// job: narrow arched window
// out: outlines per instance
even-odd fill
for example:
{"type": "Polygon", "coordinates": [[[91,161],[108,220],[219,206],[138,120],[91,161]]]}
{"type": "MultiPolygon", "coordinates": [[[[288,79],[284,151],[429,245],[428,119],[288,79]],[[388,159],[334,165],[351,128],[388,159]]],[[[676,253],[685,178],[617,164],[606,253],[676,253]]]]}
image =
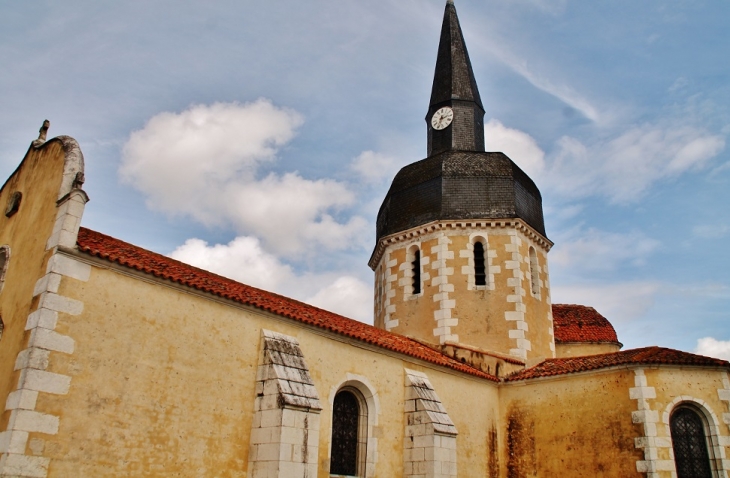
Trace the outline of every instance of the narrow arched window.
{"type": "Polygon", "coordinates": [[[708,449],[706,427],[703,419],[700,414],[691,407],[685,406],[675,409],[670,418],[670,428],[676,469],[678,478],[712,478],[711,464],[708,449]]]}
{"type": "Polygon", "coordinates": [[[4,323],[2,319],[2,317],[0,317],[0,339],[1,339],[3,334],[4,328],[4,323]]]}
{"type": "Polygon", "coordinates": [[[365,463],[366,443],[367,412],[365,403],[356,390],[344,389],[336,394],[333,405],[331,454],[330,469],[330,475],[363,476],[365,463]]]}
{"type": "Polygon", "coordinates": [[[413,282],[412,281],[413,289],[413,295],[421,293],[421,262],[420,251],[417,247],[414,252],[414,258],[412,262],[413,282]]]}
{"type": "Polygon", "coordinates": [[[536,252],[534,247],[529,247],[529,263],[530,267],[531,287],[532,294],[538,295],[540,290],[539,285],[538,264],[536,252]]]}
{"type": "Polygon", "coordinates": [[[481,241],[477,241],[473,244],[474,262],[474,270],[475,286],[482,286],[486,285],[486,275],[484,247],[481,241]]]}

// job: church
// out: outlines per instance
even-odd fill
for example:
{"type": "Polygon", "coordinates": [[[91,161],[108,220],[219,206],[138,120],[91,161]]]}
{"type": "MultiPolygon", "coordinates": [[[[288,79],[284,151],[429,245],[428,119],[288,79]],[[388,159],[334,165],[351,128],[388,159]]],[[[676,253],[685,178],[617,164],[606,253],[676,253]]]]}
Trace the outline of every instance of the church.
{"type": "Polygon", "coordinates": [[[655,346],[625,351],[609,321],[590,306],[551,304],[548,256],[552,244],[545,231],[541,194],[533,181],[505,153],[484,151],[484,109],[453,1],[446,4],[427,116],[427,157],[402,168],[395,177],[377,215],[376,238],[369,265],[374,272],[374,326],[366,324],[208,272],[81,226],[88,197],[84,190],[84,157],[78,143],[68,135],[47,139],[48,122],[0,191],[0,390],[0,477],[233,477],[268,478],[361,477],[447,478],[610,477],[727,477],[730,470],[730,362],[655,346]]]}

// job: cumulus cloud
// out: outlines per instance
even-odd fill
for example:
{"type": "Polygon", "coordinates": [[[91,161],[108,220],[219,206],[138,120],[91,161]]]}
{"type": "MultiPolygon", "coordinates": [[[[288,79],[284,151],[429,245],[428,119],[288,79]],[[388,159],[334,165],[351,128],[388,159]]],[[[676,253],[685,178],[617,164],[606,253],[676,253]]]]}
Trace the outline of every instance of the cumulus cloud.
{"type": "Polygon", "coordinates": [[[695,349],[695,353],[702,355],[713,357],[726,360],[730,360],[730,341],[726,341],[718,340],[712,337],[705,337],[697,340],[697,345],[695,349]]]}
{"type": "Polygon", "coordinates": [[[730,226],[722,224],[705,224],[703,225],[697,225],[693,227],[692,232],[695,237],[707,239],[714,239],[721,238],[727,235],[728,232],[730,232],[730,226]]]}
{"type": "Polygon", "coordinates": [[[210,105],[195,105],[180,113],[161,113],[150,119],[141,130],[133,132],[122,150],[121,179],[146,194],[149,207],[170,214],[186,215],[206,225],[232,226],[239,232],[256,234],[276,252],[291,255],[301,254],[312,243],[328,248],[343,248],[353,243],[351,239],[360,237],[367,221],[356,216],[343,223],[335,219],[336,213],[354,203],[355,197],[346,184],[330,179],[309,180],[294,172],[260,176],[260,168],[276,159],[277,152],[292,139],[304,119],[295,111],[275,106],[268,100],[260,99],[249,104],[217,103],[210,105]]]}
{"type": "Polygon", "coordinates": [[[173,251],[169,256],[175,259],[218,274],[243,283],[268,290],[276,290],[285,282],[293,280],[294,274],[291,267],[280,262],[277,257],[263,250],[259,241],[256,237],[241,236],[226,244],[216,244],[211,246],[205,241],[195,238],[190,239],[173,251]]]}
{"type": "Polygon", "coordinates": [[[503,152],[508,156],[526,173],[534,179],[539,177],[543,172],[545,168],[545,154],[534,139],[526,133],[516,129],[506,127],[499,120],[492,119],[485,124],[485,137],[486,149],[490,151],[499,151],[503,152]]]}
{"type": "Polygon", "coordinates": [[[320,274],[310,273],[298,274],[288,265],[264,249],[257,237],[239,236],[227,244],[217,244],[211,245],[200,239],[189,239],[171,253],[170,257],[246,284],[292,297],[316,306],[360,321],[372,323],[372,287],[356,277],[329,272],[320,274]]]}
{"type": "Polygon", "coordinates": [[[613,270],[624,264],[639,266],[644,264],[648,256],[660,246],[660,242],[647,236],[640,232],[616,233],[592,229],[587,230],[575,229],[563,234],[556,242],[555,246],[550,255],[550,262],[552,266],[584,271],[602,271],[613,270]]]}
{"type": "Polygon", "coordinates": [[[597,195],[606,197],[614,203],[628,203],[638,200],[656,182],[706,167],[725,147],[725,138],[699,128],[685,126],[639,125],[606,139],[588,143],[566,136],[559,139],[552,150],[546,155],[531,136],[521,131],[506,127],[492,118],[485,127],[485,136],[489,149],[503,150],[507,154],[530,175],[538,180],[541,186],[551,193],[567,199],[575,199],[597,195]]]}
{"type": "Polygon", "coordinates": [[[547,178],[550,188],[565,197],[582,197],[601,194],[616,203],[627,203],[639,199],[654,182],[677,176],[688,171],[702,168],[726,147],[724,138],[701,129],[686,126],[664,127],[653,125],[640,125],[632,128],[613,138],[587,145],[577,139],[566,136],[559,139],[554,152],[550,154],[547,178]]]}
{"type": "Polygon", "coordinates": [[[395,157],[368,150],[363,152],[356,158],[352,162],[350,166],[362,179],[369,183],[375,183],[392,179],[398,168],[398,163],[395,157]]]}
{"type": "Polygon", "coordinates": [[[348,317],[372,324],[373,320],[373,293],[372,288],[359,279],[351,276],[344,276],[338,278],[333,282],[316,293],[303,301],[321,308],[335,312],[348,317]]]}

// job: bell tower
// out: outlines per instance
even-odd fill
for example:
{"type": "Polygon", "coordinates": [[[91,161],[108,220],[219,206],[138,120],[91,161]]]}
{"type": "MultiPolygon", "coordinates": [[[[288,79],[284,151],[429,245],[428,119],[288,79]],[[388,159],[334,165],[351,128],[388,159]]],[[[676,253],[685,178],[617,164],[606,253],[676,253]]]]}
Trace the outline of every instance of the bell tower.
{"type": "Polygon", "coordinates": [[[545,233],[541,195],[533,181],[509,158],[501,152],[485,152],[483,118],[485,113],[453,1],[448,0],[445,9],[430,102],[426,118],[428,149],[427,158],[402,168],[395,177],[378,213],[377,222],[377,242],[369,263],[375,274],[375,326],[443,348],[448,347],[528,361],[555,356],[547,259],[547,254],[552,245],[545,233]]]}

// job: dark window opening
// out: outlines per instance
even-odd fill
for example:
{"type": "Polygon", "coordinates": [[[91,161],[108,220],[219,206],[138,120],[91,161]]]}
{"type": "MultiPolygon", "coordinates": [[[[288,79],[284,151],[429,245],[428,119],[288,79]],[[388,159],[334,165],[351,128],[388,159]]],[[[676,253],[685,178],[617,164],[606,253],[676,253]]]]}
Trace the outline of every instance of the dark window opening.
{"type": "Polygon", "coordinates": [[[670,419],[670,429],[677,473],[677,478],[712,478],[711,467],[703,418],[695,411],[688,407],[681,407],[674,411],[670,419]]]}
{"type": "Polygon", "coordinates": [[[484,247],[481,242],[474,242],[474,263],[475,285],[480,286],[486,286],[486,271],[485,264],[484,247]]]}
{"type": "Polygon", "coordinates": [[[420,250],[416,249],[414,253],[414,259],[412,263],[413,275],[413,294],[419,294],[421,291],[420,257],[420,250]]]}
{"type": "Polygon", "coordinates": [[[340,392],[334,397],[333,412],[330,473],[336,475],[344,475],[357,476],[358,458],[360,407],[357,397],[351,392],[345,390],[340,392]]]}
{"type": "Polygon", "coordinates": [[[16,190],[10,197],[6,209],[5,213],[6,217],[10,217],[16,213],[19,209],[21,203],[22,197],[22,193],[16,190]]]}

